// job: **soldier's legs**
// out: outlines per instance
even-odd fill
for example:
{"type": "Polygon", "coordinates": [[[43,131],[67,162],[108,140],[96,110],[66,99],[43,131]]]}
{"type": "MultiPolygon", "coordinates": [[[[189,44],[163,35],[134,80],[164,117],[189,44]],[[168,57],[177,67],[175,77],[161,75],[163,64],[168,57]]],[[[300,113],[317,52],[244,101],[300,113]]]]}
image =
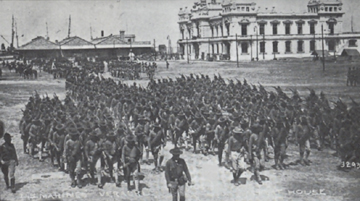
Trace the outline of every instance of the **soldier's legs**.
{"type": "Polygon", "coordinates": [[[274,148],[274,154],[275,168],[276,169],[280,168],[279,165],[280,151],[280,147],[277,143],[274,148]]]}
{"type": "Polygon", "coordinates": [[[8,167],[10,167],[6,164],[2,164],[1,167],[2,172],[4,176],[4,179],[6,186],[7,189],[10,188],[9,181],[9,174],[8,167]]]}
{"type": "Polygon", "coordinates": [[[185,201],[185,186],[187,185],[183,184],[185,185],[180,185],[178,186],[178,190],[180,198],[180,201],[185,201]]]}
{"type": "Polygon", "coordinates": [[[11,185],[11,189],[12,193],[15,193],[16,189],[15,188],[15,173],[16,161],[14,160],[10,160],[8,168],[9,172],[9,174],[11,185]]]}
{"type": "Polygon", "coordinates": [[[255,180],[260,184],[262,184],[262,182],[259,171],[260,169],[260,160],[257,156],[253,156],[253,161],[252,163],[254,172],[255,180]]]}
{"type": "Polygon", "coordinates": [[[305,164],[309,165],[309,161],[308,158],[310,154],[310,149],[311,151],[310,146],[310,142],[308,139],[305,143],[305,155],[304,160],[305,164]]]}
{"type": "Polygon", "coordinates": [[[71,187],[74,187],[72,188],[76,187],[75,177],[76,173],[75,174],[76,165],[76,161],[70,161],[72,162],[68,162],[68,167],[69,175],[71,179],[71,187]]]}
{"type": "Polygon", "coordinates": [[[223,143],[219,143],[218,146],[218,156],[219,166],[222,166],[222,157],[224,146],[224,144],[223,143]]]}
{"type": "Polygon", "coordinates": [[[25,135],[22,135],[23,145],[23,149],[24,153],[29,153],[29,151],[27,147],[28,141],[28,139],[29,137],[25,135]]]}
{"type": "Polygon", "coordinates": [[[283,142],[280,146],[280,152],[279,165],[280,169],[284,169],[283,162],[285,158],[286,154],[286,144],[284,143],[283,142]]]}
{"type": "Polygon", "coordinates": [[[299,161],[301,165],[305,165],[304,162],[304,158],[305,146],[305,142],[301,142],[300,144],[299,142],[299,149],[300,157],[300,161],[299,161]]]}
{"type": "Polygon", "coordinates": [[[319,150],[321,150],[321,145],[320,140],[319,133],[318,129],[315,129],[313,133],[314,138],[316,142],[317,148],[319,150]]]}
{"type": "Polygon", "coordinates": [[[95,159],[94,163],[95,163],[96,174],[97,176],[98,187],[101,188],[103,187],[102,178],[102,171],[103,169],[102,162],[101,158],[97,158],[99,159],[95,159]]]}

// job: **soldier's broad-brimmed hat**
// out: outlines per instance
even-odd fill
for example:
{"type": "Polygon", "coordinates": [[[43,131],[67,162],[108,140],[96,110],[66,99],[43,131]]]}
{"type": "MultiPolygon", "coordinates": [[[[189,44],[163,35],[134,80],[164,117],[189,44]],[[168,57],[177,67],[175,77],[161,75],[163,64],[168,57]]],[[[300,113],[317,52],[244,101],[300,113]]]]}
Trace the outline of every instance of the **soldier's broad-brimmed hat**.
{"type": "Polygon", "coordinates": [[[243,132],[244,132],[242,128],[238,127],[236,127],[232,130],[233,134],[243,134],[243,132]]]}
{"type": "Polygon", "coordinates": [[[5,133],[3,137],[4,137],[4,139],[8,138],[11,139],[12,137],[9,133],[5,133]]]}
{"type": "Polygon", "coordinates": [[[197,112],[194,116],[195,119],[202,119],[201,115],[198,113],[197,112]]]}
{"type": "Polygon", "coordinates": [[[65,127],[64,126],[62,123],[60,123],[54,128],[58,131],[63,131],[65,127]]]}
{"type": "Polygon", "coordinates": [[[132,135],[127,135],[125,139],[127,142],[135,142],[135,137],[132,135]]]}
{"type": "Polygon", "coordinates": [[[68,130],[69,135],[74,136],[78,135],[79,134],[78,131],[75,127],[70,127],[68,130]]]}
{"type": "Polygon", "coordinates": [[[179,155],[183,153],[179,148],[174,148],[170,150],[170,153],[174,155],[179,155]]]}
{"type": "Polygon", "coordinates": [[[218,123],[222,123],[226,122],[227,118],[223,116],[218,119],[218,123]]]}

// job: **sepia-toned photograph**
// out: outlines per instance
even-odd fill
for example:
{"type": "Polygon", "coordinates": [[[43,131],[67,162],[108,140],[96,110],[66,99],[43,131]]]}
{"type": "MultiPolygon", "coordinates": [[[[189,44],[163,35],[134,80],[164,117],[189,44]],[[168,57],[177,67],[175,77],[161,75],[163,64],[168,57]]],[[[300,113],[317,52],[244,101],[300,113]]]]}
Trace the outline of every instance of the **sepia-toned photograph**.
{"type": "Polygon", "coordinates": [[[0,201],[169,201],[294,201],[357,201],[360,197],[360,0],[87,0],[0,0],[0,201]]]}

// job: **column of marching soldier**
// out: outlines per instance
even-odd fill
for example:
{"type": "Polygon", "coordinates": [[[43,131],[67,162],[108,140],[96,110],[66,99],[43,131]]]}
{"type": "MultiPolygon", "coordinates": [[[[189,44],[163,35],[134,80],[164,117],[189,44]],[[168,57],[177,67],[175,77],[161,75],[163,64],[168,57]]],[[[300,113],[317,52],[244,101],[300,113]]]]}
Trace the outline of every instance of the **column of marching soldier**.
{"type": "MultiPolygon", "coordinates": [[[[299,146],[299,165],[310,165],[310,142],[314,142],[318,151],[327,146],[336,150],[342,161],[358,161],[360,157],[359,115],[359,106],[354,100],[351,109],[339,99],[333,109],[322,92],[319,98],[311,88],[309,97],[301,98],[295,89],[291,98],[279,87],[275,87],[273,91],[267,91],[262,85],[256,86],[238,80],[226,82],[219,74],[210,79],[207,75],[182,75],[174,79],[151,80],[146,88],[135,85],[129,86],[120,82],[95,76],[84,70],[72,72],[66,80],[67,95],[63,104],[56,95],[51,100],[48,96],[41,98],[37,93],[30,98],[20,123],[20,129],[24,143],[23,150],[32,156],[37,148],[40,161],[44,160],[42,152],[47,149],[50,153],[52,163],[56,162],[60,170],[68,171],[72,181],[71,186],[82,187],[81,177],[84,173],[88,175],[91,184],[96,184],[96,178],[99,189],[104,185],[103,175],[108,174],[118,187],[122,184],[120,174],[123,174],[129,189],[132,174],[137,194],[140,194],[139,188],[140,164],[149,163],[149,152],[154,156],[155,174],[165,170],[162,165],[164,158],[163,150],[169,140],[176,148],[171,152],[181,154],[180,148],[190,149],[196,154],[200,152],[205,155],[217,155],[219,166],[224,166],[230,169],[233,175],[235,186],[240,184],[239,178],[249,165],[257,183],[263,184],[259,172],[264,169],[263,161],[269,161],[268,147],[273,147],[275,169],[282,170],[288,167],[284,160],[289,142],[293,142],[299,146]]],[[[186,179],[182,173],[173,172],[168,168],[167,183],[183,184],[186,179]]]]}

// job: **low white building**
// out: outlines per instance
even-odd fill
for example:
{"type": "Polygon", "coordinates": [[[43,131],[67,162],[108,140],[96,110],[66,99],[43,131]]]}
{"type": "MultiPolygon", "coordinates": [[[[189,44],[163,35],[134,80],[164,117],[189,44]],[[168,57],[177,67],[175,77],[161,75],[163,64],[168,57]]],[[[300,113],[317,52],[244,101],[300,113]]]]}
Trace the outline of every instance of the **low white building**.
{"type": "Polygon", "coordinates": [[[323,2],[319,0],[310,0],[307,6],[309,12],[301,13],[286,13],[276,12],[275,7],[268,9],[261,9],[254,3],[242,3],[235,0],[231,1],[225,0],[220,3],[215,0],[200,0],[190,9],[186,7],[180,9],[178,22],[181,38],[177,41],[180,47],[180,51],[184,58],[205,60],[209,57],[215,60],[229,60],[236,61],[237,59],[246,61],[260,59],[258,60],[291,57],[310,57],[313,50],[321,50],[324,43],[324,48],[332,55],[336,54],[340,55],[343,50],[351,48],[359,49],[357,40],[360,39],[360,33],[345,33],[342,31],[343,17],[344,13],[342,8],[343,4],[340,0],[335,0],[323,2]]]}

